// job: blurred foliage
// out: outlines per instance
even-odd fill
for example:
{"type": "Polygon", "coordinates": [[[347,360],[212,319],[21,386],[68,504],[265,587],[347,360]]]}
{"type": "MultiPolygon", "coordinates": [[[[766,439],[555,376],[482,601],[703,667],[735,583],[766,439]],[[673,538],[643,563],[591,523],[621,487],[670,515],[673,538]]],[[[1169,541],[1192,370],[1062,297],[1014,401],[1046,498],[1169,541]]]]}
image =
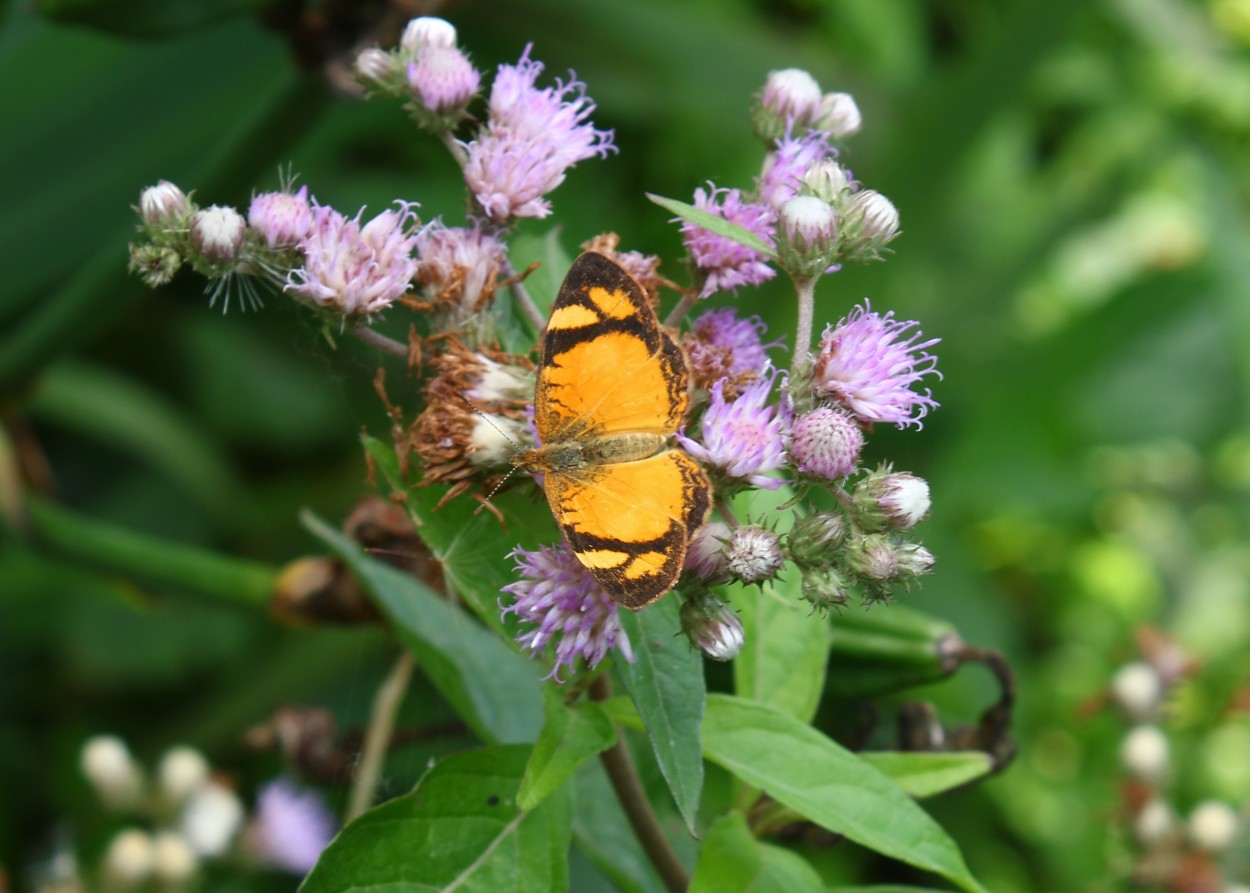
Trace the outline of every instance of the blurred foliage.
{"type": "MultiPolygon", "coordinates": [[[[928,805],[963,847],[974,873],[993,891],[1118,889],[1129,859],[1122,833],[1113,833],[1122,780],[1116,754],[1125,725],[1095,704],[1145,624],[1162,627],[1207,668],[1181,691],[1171,720],[1185,767],[1174,783],[1178,810],[1208,795],[1250,801],[1245,764],[1246,713],[1228,700],[1247,681],[1250,451],[1250,269],[1246,211],[1250,180],[1250,0],[1125,0],[1030,2],[816,0],[593,4],[564,0],[467,0],[441,7],[481,69],[517,59],[528,40],[553,75],[573,68],[599,104],[595,124],[615,128],[620,155],[581,165],[554,196],[566,250],[604,229],[671,261],[681,253],[676,228],[643,192],[686,198],[704,181],[747,186],[760,156],[745,112],[769,69],[804,66],[827,88],[853,92],[867,122],[844,160],[899,207],[905,231],[888,263],[850,269],[820,283],[817,316],[833,322],[864,295],[942,338],[938,410],[918,437],[877,431],[873,446],[931,482],[936,509],[924,532],[939,568],[908,601],[951,620],[969,641],[1002,649],[1019,674],[1018,761],[1006,774],[928,805]]],[[[274,294],[260,313],[215,314],[190,275],[155,293],[125,275],[125,247],[139,190],[163,177],[196,191],[199,202],[242,205],[289,163],[321,199],[342,208],[418,199],[424,216],[461,221],[460,183],[444,149],[406,125],[397,106],[335,96],[322,75],[242,2],[43,2],[5,4],[0,45],[0,168],[7,173],[0,211],[0,393],[5,423],[3,505],[18,512],[12,469],[20,463],[38,489],[84,520],[246,561],[260,574],[318,547],[296,520],[300,507],[337,519],[368,489],[358,430],[386,431],[387,418],[370,386],[377,357],[345,339],[332,351],[300,311],[274,294]]],[[[195,744],[250,785],[276,771],[273,761],[239,750],[240,733],[286,702],[324,703],[346,727],[358,724],[397,645],[379,633],[281,627],[211,583],[195,593],[64,555],[76,547],[0,539],[0,791],[0,861],[19,876],[52,853],[67,817],[92,811],[74,760],[83,737],[119,733],[147,760],[176,742],[195,744]]],[[[970,721],[993,696],[988,679],[967,672],[925,694],[953,721],[970,721]]],[[[781,333],[794,325],[784,282],[739,299],[781,333]]],[[[407,791],[429,749],[412,748],[387,764],[387,791],[407,791]]],[[[402,720],[433,722],[447,715],[433,689],[416,689],[402,720]]],[[[829,878],[852,879],[844,848],[807,853],[829,878]]],[[[601,889],[590,867],[575,860],[573,889],[601,889]]]]}

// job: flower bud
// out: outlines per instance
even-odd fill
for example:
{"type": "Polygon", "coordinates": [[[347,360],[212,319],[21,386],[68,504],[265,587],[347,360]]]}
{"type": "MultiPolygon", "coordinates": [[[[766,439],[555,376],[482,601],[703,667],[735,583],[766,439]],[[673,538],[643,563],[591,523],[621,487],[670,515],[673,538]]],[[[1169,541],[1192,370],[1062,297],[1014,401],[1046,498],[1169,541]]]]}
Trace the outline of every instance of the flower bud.
{"type": "Polygon", "coordinates": [[[480,85],[480,74],[461,50],[453,47],[426,47],[421,49],[417,59],[409,62],[406,68],[407,83],[414,97],[423,109],[435,118],[431,123],[448,127],[454,123],[477,93],[480,85]]]}
{"type": "Polygon", "coordinates": [[[844,215],[844,236],[847,243],[845,250],[847,254],[863,258],[876,258],[878,251],[899,234],[900,219],[898,211],[890,200],[874,190],[862,190],[853,195],[846,204],[844,215]]]}
{"type": "Polygon", "coordinates": [[[879,534],[867,534],[852,541],[847,553],[847,565],[849,570],[868,581],[878,583],[892,582],[898,578],[900,571],[898,557],[893,546],[885,535],[879,534]]]}
{"type": "Polygon", "coordinates": [[[142,772],[133,759],[124,741],[117,736],[107,735],[97,735],[85,741],[80,756],[80,766],[84,775],[91,784],[106,807],[117,810],[134,809],[142,801],[144,786],[142,772]]]}
{"type": "Polygon", "coordinates": [[[787,536],[787,551],[790,558],[804,568],[825,567],[832,563],[837,551],[847,536],[847,522],[841,512],[821,512],[797,520],[787,536]]]}
{"type": "Polygon", "coordinates": [[[1162,731],[1155,725],[1138,725],[1131,730],[1122,743],[1120,750],[1120,759],[1126,770],[1133,776],[1149,783],[1156,784],[1165,776],[1169,767],[1170,757],[1170,748],[1168,740],[1162,731]]]}
{"type": "Polygon", "coordinates": [[[688,598],[682,606],[680,613],[682,628],[692,644],[712,659],[720,661],[729,661],[739,653],[744,642],[744,630],[740,619],[728,604],[710,593],[688,598]]]}
{"type": "Polygon", "coordinates": [[[813,128],[826,131],[836,140],[850,136],[858,132],[862,126],[862,116],[852,96],[847,93],[828,93],[821,98],[819,110],[813,122],[813,128]]]}
{"type": "Polygon", "coordinates": [[[825,158],[809,166],[801,178],[801,193],[811,195],[824,201],[835,207],[839,206],[853,182],[848,171],[832,158],[825,158]]]}
{"type": "Polygon", "coordinates": [[[195,873],[198,867],[198,859],[185,838],[176,832],[165,831],[157,834],[152,841],[152,875],[163,884],[175,888],[181,888],[195,873]]]}
{"type": "Polygon", "coordinates": [[[209,765],[203,754],[190,746],[177,746],[168,750],[161,759],[156,772],[157,782],[162,798],[171,805],[179,805],[186,801],[194,791],[206,781],[209,775],[209,765]]]}
{"type": "Polygon", "coordinates": [[[802,474],[830,481],[848,476],[854,472],[865,441],[862,431],[847,412],[826,407],[820,407],[796,418],[791,427],[790,455],[795,469],[802,474]]]}
{"type": "Polygon", "coordinates": [[[1226,850],[1235,840],[1240,829],[1240,823],[1236,813],[1228,804],[1215,800],[1208,800],[1199,804],[1191,813],[1188,820],[1189,835],[1197,847],[1211,853],[1217,853],[1226,850]]]}
{"type": "Polygon", "coordinates": [[[760,583],[774,577],[785,562],[780,540],[777,533],[755,525],[744,525],[732,530],[725,552],[727,569],[732,577],[746,583],[760,583]]]}
{"type": "Polygon", "coordinates": [[[895,555],[897,563],[899,580],[904,580],[909,577],[921,576],[930,573],[936,562],[935,556],[926,548],[920,544],[908,543],[901,543],[894,546],[895,555]]]}
{"type": "Polygon", "coordinates": [[[279,192],[261,193],[253,198],[248,213],[248,223],[265,241],[270,247],[282,248],[295,246],[309,233],[313,224],[313,212],[307,197],[308,190],[305,185],[297,193],[279,192]]]}
{"type": "Polygon", "coordinates": [[[457,32],[452,24],[441,18],[430,16],[425,16],[411,19],[406,26],[400,41],[400,48],[410,55],[415,55],[419,50],[427,48],[454,48],[457,44],[457,32]]]}
{"type": "Polygon", "coordinates": [[[1152,847],[1167,838],[1175,827],[1175,820],[1171,809],[1166,802],[1158,798],[1153,798],[1146,802],[1133,818],[1132,829],[1137,841],[1144,847],[1152,847]]]}
{"type": "Polygon", "coordinates": [[[1162,683],[1158,674],[1152,666],[1144,662],[1134,662],[1121,667],[1112,680],[1111,689],[1112,700],[1132,719],[1139,722],[1151,719],[1157,711],[1162,697],[1162,683]]]}
{"type": "Polygon", "coordinates": [[[101,873],[108,886],[123,890],[136,889],[152,874],[154,856],[152,839],[146,832],[135,828],[121,830],[108,845],[102,861],[101,873]]]}
{"type": "Polygon", "coordinates": [[[728,525],[720,521],[711,521],[698,531],[688,546],[684,570],[709,583],[717,583],[726,581],[731,577],[727,564],[726,547],[731,537],[732,532],[728,525]]]}
{"type": "Polygon", "coordinates": [[[150,226],[165,229],[184,227],[191,210],[191,206],[188,196],[174,184],[162,179],[156,185],[144,189],[140,196],[139,211],[142,220],[150,226]]]}
{"type": "Polygon", "coordinates": [[[228,264],[234,261],[244,240],[246,225],[244,218],[233,208],[222,206],[212,206],[198,211],[192,216],[190,232],[191,243],[204,259],[214,265],[228,264]]]}
{"type": "Polygon", "coordinates": [[[219,783],[211,781],[197,788],[187,801],[179,822],[179,830],[194,853],[201,857],[211,858],[221,855],[227,850],[241,826],[244,818],[244,807],[235,793],[219,783]]]}
{"type": "Polygon", "coordinates": [[[796,133],[807,129],[820,113],[822,97],[819,85],[809,73],[800,69],[786,69],[770,73],[752,115],[757,135],[768,143],[786,134],[788,129],[796,133]]]}
{"type": "Polygon", "coordinates": [[[358,54],[354,62],[354,66],[358,77],[369,85],[393,89],[394,83],[401,68],[395,55],[376,47],[371,47],[363,50],[358,54]]]}
{"type": "Polygon", "coordinates": [[[128,266],[130,272],[139,275],[146,285],[152,288],[160,287],[171,281],[181,265],[183,259],[174,249],[147,243],[138,245],[130,244],[130,256],[128,266]]]}
{"type": "Polygon", "coordinates": [[[781,207],[776,235],[779,264],[795,277],[812,277],[825,272],[834,261],[838,247],[838,221],[833,208],[821,199],[807,195],[800,195],[786,201],[781,207]]]}
{"type": "Polygon", "coordinates": [[[850,602],[850,594],[848,581],[842,573],[832,566],[808,567],[803,570],[801,589],[801,596],[818,610],[839,609],[850,602]]]}
{"type": "Polygon", "coordinates": [[[908,529],[927,517],[931,507],[930,491],[926,481],[907,472],[892,473],[887,465],[869,474],[856,485],[852,497],[852,510],[854,518],[862,529],[872,531],[908,529]]]}

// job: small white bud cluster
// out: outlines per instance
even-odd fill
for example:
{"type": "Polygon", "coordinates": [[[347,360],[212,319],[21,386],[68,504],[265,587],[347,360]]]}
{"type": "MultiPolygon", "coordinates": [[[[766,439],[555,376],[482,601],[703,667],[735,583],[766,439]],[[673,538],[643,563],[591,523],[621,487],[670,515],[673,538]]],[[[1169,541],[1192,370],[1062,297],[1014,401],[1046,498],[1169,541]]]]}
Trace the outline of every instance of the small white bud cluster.
{"type": "Polygon", "coordinates": [[[355,66],[358,77],[373,91],[410,100],[408,108],[419,125],[439,134],[449,132],[466,116],[466,109],[478,92],[481,77],[467,56],[458,46],[456,27],[441,18],[425,16],[413,19],[406,26],[398,47],[390,52],[374,47],[364,50],[356,57],[355,66]]]}
{"type": "Polygon", "coordinates": [[[760,138],[769,143],[787,134],[798,136],[809,130],[826,131],[834,140],[841,140],[858,132],[862,126],[862,116],[851,94],[838,92],[823,94],[818,83],[807,71],[800,69],[784,69],[770,73],[752,111],[752,119],[756,133],[760,138]]]}

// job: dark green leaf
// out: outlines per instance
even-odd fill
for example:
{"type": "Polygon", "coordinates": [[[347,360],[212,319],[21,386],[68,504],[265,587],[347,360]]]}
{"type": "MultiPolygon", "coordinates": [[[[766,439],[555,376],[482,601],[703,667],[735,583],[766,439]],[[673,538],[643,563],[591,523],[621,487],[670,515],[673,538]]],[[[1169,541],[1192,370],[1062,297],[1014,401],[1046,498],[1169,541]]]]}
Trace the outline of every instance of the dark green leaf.
{"type": "Polygon", "coordinates": [[[307,511],[301,518],[306,527],[331,548],[355,574],[414,654],[422,671],[476,734],[486,741],[505,742],[533,741],[539,730],[542,707],[539,690],[542,667],[511,649],[496,632],[485,628],[415,578],[366,556],[356,545],[307,511]]]}
{"type": "Polygon", "coordinates": [[[518,796],[518,806],[523,809],[531,809],[573,777],[584,762],[616,742],[616,731],[611,721],[597,703],[588,700],[569,707],[564,700],[565,691],[560,686],[548,685],[543,688],[545,722],[534,747],[518,796]]]}
{"type": "Polygon", "coordinates": [[[575,785],[577,795],[573,828],[576,844],[623,893],[664,893],[665,888],[634,833],[601,764],[597,760],[582,764],[575,785]]]}
{"type": "Polygon", "coordinates": [[[754,250],[771,260],[776,260],[776,252],[765,242],[748,229],[686,203],[652,194],[647,194],[650,200],[673,213],[701,227],[754,250]]]}
{"type": "Polygon", "coordinates": [[[742,814],[735,812],[718,818],[705,837],[688,893],[823,893],[825,888],[818,872],[800,856],[789,850],[761,843],[751,833],[742,814]]]}
{"type": "Polygon", "coordinates": [[[896,783],[909,795],[916,798],[929,797],[960,786],[988,774],[992,768],[989,756],[979,751],[941,753],[868,752],[859,754],[865,762],[877,769],[896,783]]]}
{"type": "Polygon", "coordinates": [[[823,734],[786,714],[764,705],[724,695],[711,695],[703,727],[705,755],[741,779],[823,827],[878,852],[941,875],[971,892],[984,890],[970,874],[956,845],[944,831],[892,781],[823,734]]]}
{"type": "Polygon", "coordinates": [[[568,796],[554,795],[533,811],[519,811],[515,799],[529,754],[529,747],[493,747],[453,756],[437,764],[421,780],[412,793],[379,806],[346,827],[331,844],[301,888],[302,893],[420,893],[455,890],[459,893],[497,893],[501,890],[538,893],[566,890],[568,880],[567,856],[571,832],[571,806],[568,796]]]}
{"type": "Polygon", "coordinates": [[[692,834],[703,782],[703,767],[700,743],[700,728],[706,696],[702,656],[690,646],[680,628],[678,599],[669,596],[638,612],[621,611],[621,622],[633,649],[634,661],[617,660],[615,666],[645,725],[658,763],[684,821],[692,834]]]}
{"type": "Polygon", "coordinates": [[[264,4],[267,0],[199,0],[193,3],[164,0],[35,0],[34,7],[38,13],[69,24],[92,27],[108,33],[133,37],[156,37],[207,26],[221,19],[250,12],[264,4]]]}

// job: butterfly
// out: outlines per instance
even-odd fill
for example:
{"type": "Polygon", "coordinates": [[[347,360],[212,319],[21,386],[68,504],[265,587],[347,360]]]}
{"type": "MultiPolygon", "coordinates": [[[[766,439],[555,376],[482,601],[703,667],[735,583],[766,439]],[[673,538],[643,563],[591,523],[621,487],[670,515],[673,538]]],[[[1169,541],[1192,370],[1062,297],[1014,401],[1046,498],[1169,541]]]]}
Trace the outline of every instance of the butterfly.
{"type": "Polygon", "coordinates": [[[600,585],[618,603],[637,611],[670,591],[680,575],[690,540],[708,519],[712,490],[706,474],[689,454],[668,445],[689,405],[689,375],[684,351],[661,326],[641,287],[621,266],[600,253],[585,252],[574,261],[556,297],[544,339],[535,392],[534,421],[541,446],[521,453],[514,462],[531,472],[542,473],[545,492],[554,517],[572,551],[600,585]]]}

